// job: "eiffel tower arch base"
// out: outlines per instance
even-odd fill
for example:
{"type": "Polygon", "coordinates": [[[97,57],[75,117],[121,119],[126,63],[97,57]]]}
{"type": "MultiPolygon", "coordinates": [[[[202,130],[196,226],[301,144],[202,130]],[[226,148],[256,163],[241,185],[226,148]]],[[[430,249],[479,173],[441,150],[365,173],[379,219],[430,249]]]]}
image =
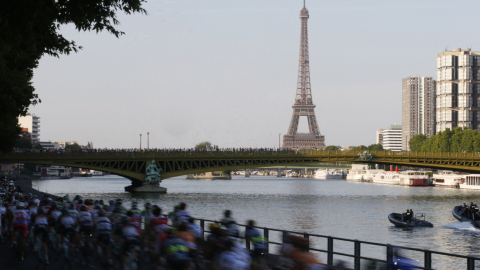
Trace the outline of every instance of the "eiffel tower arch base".
{"type": "Polygon", "coordinates": [[[298,133],[300,134],[292,135],[284,135],[283,138],[283,144],[282,149],[316,149],[321,150],[325,148],[324,137],[325,136],[305,133],[306,134],[298,133]]]}

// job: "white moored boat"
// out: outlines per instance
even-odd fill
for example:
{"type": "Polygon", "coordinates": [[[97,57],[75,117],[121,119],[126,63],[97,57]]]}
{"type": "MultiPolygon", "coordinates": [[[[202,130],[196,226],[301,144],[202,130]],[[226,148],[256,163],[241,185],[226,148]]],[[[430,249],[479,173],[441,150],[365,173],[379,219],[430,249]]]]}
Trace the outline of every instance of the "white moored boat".
{"type": "Polygon", "coordinates": [[[384,184],[398,185],[400,180],[400,174],[397,172],[390,171],[388,172],[377,173],[373,178],[373,183],[384,184]]]}
{"type": "Polygon", "coordinates": [[[348,181],[357,182],[362,182],[364,179],[364,174],[365,176],[367,169],[368,171],[368,165],[360,164],[352,164],[352,167],[348,172],[346,180],[348,181]]]}
{"type": "Polygon", "coordinates": [[[341,180],[343,177],[343,172],[339,170],[330,170],[328,169],[324,170],[318,169],[320,170],[316,170],[314,177],[315,179],[322,180],[341,180]]]}
{"type": "Polygon", "coordinates": [[[103,176],[103,172],[99,171],[93,171],[92,174],[92,176],[103,176]]]}
{"type": "Polygon", "coordinates": [[[462,182],[458,186],[462,189],[469,189],[480,190],[480,174],[471,174],[465,176],[464,183],[462,178],[462,182]]]}
{"type": "Polygon", "coordinates": [[[399,185],[410,186],[428,186],[429,184],[429,176],[426,171],[417,171],[409,170],[407,171],[402,171],[400,174],[400,178],[399,185]]]}
{"type": "Polygon", "coordinates": [[[363,180],[367,182],[372,182],[373,180],[373,178],[376,174],[385,172],[385,170],[379,169],[367,169],[365,175],[364,173],[364,178],[363,180]]]}
{"type": "Polygon", "coordinates": [[[438,173],[437,174],[433,174],[433,184],[437,187],[446,187],[459,188],[460,183],[462,182],[462,178],[464,179],[467,174],[459,174],[461,173],[450,171],[444,170],[442,171],[438,171],[438,173]]]}

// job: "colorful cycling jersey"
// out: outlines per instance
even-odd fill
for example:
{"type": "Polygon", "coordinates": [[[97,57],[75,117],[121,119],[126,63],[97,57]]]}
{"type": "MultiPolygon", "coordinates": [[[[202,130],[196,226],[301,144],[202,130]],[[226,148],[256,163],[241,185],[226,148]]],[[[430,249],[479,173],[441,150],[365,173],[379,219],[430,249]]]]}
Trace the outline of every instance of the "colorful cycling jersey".
{"type": "Polygon", "coordinates": [[[40,200],[38,199],[33,199],[34,202],[37,206],[40,205],[40,200]]]}
{"type": "Polygon", "coordinates": [[[123,225],[122,220],[126,215],[121,212],[114,212],[112,215],[112,219],[116,228],[121,228],[123,225]]]}
{"type": "Polygon", "coordinates": [[[142,214],[142,212],[137,208],[133,208],[129,210],[132,212],[132,217],[137,218],[137,219],[141,220],[142,214]]]}
{"type": "Polygon", "coordinates": [[[60,210],[56,209],[52,210],[49,213],[49,214],[52,218],[54,221],[58,221],[58,219],[62,214],[60,210]]]}
{"type": "Polygon", "coordinates": [[[61,225],[65,228],[74,228],[76,221],[73,217],[67,214],[63,214],[59,219],[61,225]]]}
{"type": "Polygon", "coordinates": [[[83,226],[88,227],[92,226],[93,228],[93,218],[91,213],[87,211],[81,211],[80,213],[79,211],[77,218],[79,222],[80,225],[83,226]]]}
{"type": "Polygon", "coordinates": [[[180,223],[178,224],[184,223],[182,222],[188,223],[188,221],[191,216],[189,212],[185,210],[180,210],[176,212],[176,222],[180,223]]]}
{"type": "Polygon", "coordinates": [[[46,212],[50,211],[51,207],[51,205],[49,204],[45,204],[41,206],[44,208],[46,212]]]}
{"type": "Polygon", "coordinates": [[[100,232],[111,232],[112,230],[112,225],[110,219],[107,217],[98,217],[95,222],[96,224],[96,230],[100,232]]]}
{"type": "Polygon", "coordinates": [[[75,219],[77,219],[78,213],[79,212],[74,209],[69,209],[68,212],[68,214],[74,218],[75,219]]]}
{"type": "Polygon", "coordinates": [[[33,205],[28,208],[28,209],[30,212],[31,216],[37,215],[38,210],[38,206],[37,205],[33,205]]]}
{"type": "Polygon", "coordinates": [[[155,216],[150,219],[150,227],[157,233],[163,232],[167,230],[168,228],[168,221],[166,217],[162,215],[158,216],[155,216]]]}
{"type": "Polygon", "coordinates": [[[125,225],[122,229],[122,235],[127,238],[135,238],[140,236],[139,232],[138,231],[134,226],[130,225],[125,225]]]}
{"type": "Polygon", "coordinates": [[[47,215],[42,214],[41,215],[37,215],[37,217],[35,219],[35,226],[40,227],[47,227],[48,225],[48,220],[46,216],[47,215]]]}
{"type": "Polygon", "coordinates": [[[144,224],[150,224],[150,220],[153,216],[152,210],[150,209],[146,209],[142,211],[142,216],[144,219],[144,224]]]}
{"type": "Polygon", "coordinates": [[[28,210],[23,209],[19,209],[14,212],[14,224],[16,224],[20,223],[28,225],[30,222],[30,214],[28,210]]]}

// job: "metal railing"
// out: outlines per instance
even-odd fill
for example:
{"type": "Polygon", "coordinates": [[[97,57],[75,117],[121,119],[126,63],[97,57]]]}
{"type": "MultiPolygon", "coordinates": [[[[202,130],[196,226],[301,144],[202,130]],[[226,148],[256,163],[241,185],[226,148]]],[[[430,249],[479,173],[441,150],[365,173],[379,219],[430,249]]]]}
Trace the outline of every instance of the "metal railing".
{"type": "MultiPolygon", "coordinates": [[[[327,243],[325,248],[315,248],[309,247],[309,250],[321,253],[325,253],[327,256],[326,264],[329,266],[333,266],[334,262],[334,255],[353,258],[353,265],[355,270],[360,270],[361,264],[361,260],[373,261],[383,263],[390,265],[394,259],[395,250],[405,250],[419,252],[423,253],[423,266],[417,267],[415,268],[429,270],[433,269],[432,264],[433,260],[431,255],[439,255],[462,260],[466,260],[467,270],[474,270],[476,260],[480,260],[480,257],[476,257],[449,253],[425,249],[416,248],[379,243],[331,236],[298,232],[271,228],[254,226],[255,228],[263,231],[263,236],[268,239],[267,246],[267,252],[270,253],[269,245],[281,245],[284,243],[270,241],[270,232],[274,232],[281,233],[282,235],[286,233],[301,236],[307,239],[311,240],[315,238],[327,239],[327,243]],[[385,247],[385,259],[374,258],[365,256],[362,256],[362,250],[366,245],[380,247],[385,247]],[[339,252],[334,250],[334,243],[337,241],[341,241],[353,244],[353,254],[351,253],[339,252]]],[[[220,221],[196,218],[199,221],[205,238],[205,233],[211,232],[206,230],[206,223],[220,223],[220,221]]],[[[245,243],[247,249],[250,250],[250,243],[246,238],[245,243]]],[[[247,225],[241,224],[237,224],[238,226],[247,227],[247,225]]],[[[239,238],[245,239],[243,236],[239,238]]]]}

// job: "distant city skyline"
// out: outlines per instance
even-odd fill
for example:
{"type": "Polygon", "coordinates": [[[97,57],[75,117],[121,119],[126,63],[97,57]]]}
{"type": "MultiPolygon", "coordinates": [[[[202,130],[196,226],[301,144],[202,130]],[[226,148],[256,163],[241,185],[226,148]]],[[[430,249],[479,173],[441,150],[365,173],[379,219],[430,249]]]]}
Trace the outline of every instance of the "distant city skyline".
{"type": "MultiPolygon", "coordinates": [[[[188,1],[149,2],[144,6],[150,15],[119,16],[120,29],[127,34],[118,39],[106,33],[79,33],[70,26],[62,29],[62,33],[83,47],[81,52],[59,58],[43,57],[32,81],[43,103],[29,109],[42,118],[41,139],[54,141],[75,140],[82,144],[93,140],[95,147],[138,148],[140,133],[146,146],[146,133],[150,132],[150,148],[192,147],[198,142],[207,140],[221,147],[278,147],[278,134],[287,134],[297,77],[299,28],[298,15],[304,1],[253,1],[229,2],[214,0],[202,2],[188,1]]],[[[473,38],[471,30],[462,26],[476,24],[476,11],[480,5],[479,1],[460,1],[465,8],[455,21],[444,19],[451,16],[451,1],[406,1],[391,3],[380,1],[307,1],[306,5],[310,13],[309,30],[312,94],[319,127],[326,139],[325,145],[355,145],[375,143],[374,132],[389,125],[402,122],[401,78],[418,75],[436,78],[436,54],[458,48],[480,51],[480,40],[473,38]]],[[[307,124],[301,122],[299,131],[308,130],[307,124]]]]}

